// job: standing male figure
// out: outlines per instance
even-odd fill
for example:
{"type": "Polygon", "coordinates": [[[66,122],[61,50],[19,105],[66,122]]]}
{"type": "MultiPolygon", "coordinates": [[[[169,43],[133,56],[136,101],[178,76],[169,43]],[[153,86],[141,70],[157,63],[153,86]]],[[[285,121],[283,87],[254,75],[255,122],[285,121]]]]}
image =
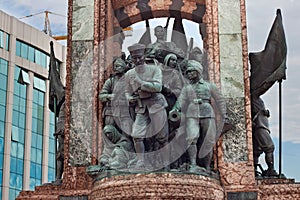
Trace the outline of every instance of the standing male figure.
{"type": "Polygon", "coordinates": [[[137,160],[136,168],[141,168],[145,167],[145,146],[144,139],[153,136],[155,137],[155,142],[161,146],[164,146],[167,142],[167,134],[168,130],[167,121],[167,117],[165,109],[167,103],[163,95],[160,93],[162,89],[162,72],[158,66],[145,64],[145,58],[144,54],[145,50],[145,46],[141,44],[135,44],[127,48],[128,49],[135,67],[127,72],[125,75],[125,94],[130,104],[134,104],[135,118],[132,129],[132,136],[136,153],[137,153],[137,160]]]}
{"type": "Polygon", "coordinates": [[[100,92],[99,97],[100,101],[105,104],[102,115],[105,125],[112,125],[118,127],[123,133],[130,134],[131,130],[132,121],[129,114],[128,108],[127,101],[125,97],[124,86],[124,78],[123,76],[127,70],[127,66],[124,60],[118,57],[113,63],[113,73],[111,77],[106,80],[100,92]]]}
{"type": "Polygon", "coordinates": [[[213,148],[217,140],[217,130],[214,110],[211,104],[211,100],[213,99],[223,119],[225,119],[226,111],[225,101],[215,84],[207,82],[203,79],[203,67],[198,61],[192,60],[187,61],[187,76],[190,81],[189,85],[184,86],[178,99],[170,114],[174,112],[178,112],[180,110],[185,114],[186,120],[186,126],[187,142],[189,146],[187,150],[190,162],[190,171],[195,171],[197,163],[197,158],[200,160],[199,166],[203,167],[207,170],[210,170],[210,166],[213,154],[213,148]]]}
{"type": "Polygon", "coordinates": [[[268,122],[268,118],[270,115],[269,110],[266,109],[263,100],[258,96],[252,95],[251,101],[252,121],[253,142],[254,164],[256,172],[256,175],[258,175],[257,170],[259,160],[259,156],[263,153],[265,153],[265,161],[268,167],[268,169],[262,172],[262,176],[272,177],[273,176],[278,176],[278,173],[275,171],[274,166],[274,151],[275,149],[274,144],[270,135],[270,131],[268,122]]]}
{"type": "Polygon", "coordinates": [[[62,178],[64,166],[64,134],[65,110],[65,100],[63,100],[63,102],[59,110],[58,121],[57,120],[56,130],[54,134],[55,137],[57,137],[58,145],[56,155],[56,179],[54,182],[54,184],[61,184],[62,182],[62,178]]]}

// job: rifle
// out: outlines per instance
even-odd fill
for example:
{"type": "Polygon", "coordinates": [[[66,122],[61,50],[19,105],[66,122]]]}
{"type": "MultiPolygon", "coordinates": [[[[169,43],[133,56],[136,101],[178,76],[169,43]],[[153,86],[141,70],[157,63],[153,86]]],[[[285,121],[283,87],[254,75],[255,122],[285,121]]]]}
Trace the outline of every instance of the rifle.
{"type": "Polygon", "coordinates": [[[191,52],[193,48],[193,38],[190,38],[189,44],[187,50],[186,56],[185,59],[188,60],[191,52]]]}
{"type": "Polygon", "coordinates": [[[166,42],[167,36],[167,29],[169,24],[170,18],[171,17],[168,17],[165,27],[164,26],[165,33],[164,37],[166,38],[164,38],[166,42]]]}

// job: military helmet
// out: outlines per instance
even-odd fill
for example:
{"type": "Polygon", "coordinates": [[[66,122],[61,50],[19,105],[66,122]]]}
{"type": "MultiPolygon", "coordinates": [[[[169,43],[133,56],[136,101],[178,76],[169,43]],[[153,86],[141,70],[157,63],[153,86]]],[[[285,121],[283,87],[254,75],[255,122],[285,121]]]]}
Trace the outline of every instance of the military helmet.
{"type": "Polygon", "coordinates": [[[115,59],[113,63],[115,67],[117,65],[124,67],[126,67],[126,63],[125,62],[123,59],[118,57],[118,58],[115,59]]]}
{"type": "Polygon", "coordinates": [[[187,64],[187,68],[186,72],[191,71],[196,71],[201,74],[203,71],[203,67],[200,62],[199,62],[195,60],[189,60],[187,64]]]}

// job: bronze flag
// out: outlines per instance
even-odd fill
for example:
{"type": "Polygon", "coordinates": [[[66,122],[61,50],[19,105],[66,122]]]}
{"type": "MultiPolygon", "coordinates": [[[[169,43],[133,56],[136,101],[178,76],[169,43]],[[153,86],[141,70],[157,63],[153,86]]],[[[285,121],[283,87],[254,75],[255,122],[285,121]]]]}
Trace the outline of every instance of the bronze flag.
{"type": "Polygon", "coordinates": [[[282,22],[282,18],[280,9],[277,10],[277,15],[275,19],[270,32],[266,43],[265,48],[262,52],[254,53],[250,53],[249,57],[251,68],[251,75],[250,79],[251,89],[251,94],[254,95],[259,96],[263,94],[277,81],[281,81],[282,79],[286,79],[286,66],[287,48],[285,35],[283,26],[282,22]]]}
{"type": "Polygon", "coordinates": [[[50,82],[49,102],[49,108],[53,113],[54,111],[57,117],[59,112],[60,107],[64,101],[65,97],[65,92],[64,87],[60,79],[60,76],[57,70],[56,59],[54,53],[53,43],[51,40],[50,45],[51,50],[50,54],[50,58],[49,69],[48,79],[50,82]]]}
{"type": "Polygon", "coordinates": [[[171,41],[175,43],[177,47],[181,49],[184,52],[186,52],[188,47],[187,41],[184,28],[183,26],[182,19],[181,17],[175,17],[173,28],[172,34],[171,41]]]}
{"type": "Polygon", "coordinates": [[[150,30],[149,21],[147,20],[145,20],[146,26],[146,30],[140,39],[138,43],[143,44],[147,47],[150,43],[151,45],[151,39],[150,30]]]}

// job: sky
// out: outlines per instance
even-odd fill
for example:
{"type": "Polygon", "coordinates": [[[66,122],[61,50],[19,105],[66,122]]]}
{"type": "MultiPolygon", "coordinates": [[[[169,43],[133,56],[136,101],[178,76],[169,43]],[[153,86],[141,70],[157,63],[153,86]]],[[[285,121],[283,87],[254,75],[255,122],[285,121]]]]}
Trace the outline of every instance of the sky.
{"type": "MultiPolygon", "coordinates": [[[[299,12],[300,4],[300,0],[246,0],[247,18],[248,46],[249,52],[258,52],[263,50],[270,30],[273,22],[276,16],[276,11],[279,7],[282,13],[283,23],[286,35],[288,52],[287,63],[287,79],[283,81],[282,86],[282,137],[283,141],[282,146],[282,171],[287,178],[295,178],[297,182],[300,182],[300,122],[300,78],[298,77],[300,74],[300,43],[300,16],[299,12]]],[[[9,14],[18,18],[24,17],[32,14],[33,16],[20,19],[25,23],[29,24],[40,30],[44,29],[44,11],[50,11],[55,14],[49,14],[50,24],[53,35],[66,35],[67,31],[67,17],[63,17],[59,15],[67,16],[67,0],[45,0],[41,1],[33,0],[0,0],[0,9],[9,14]]],[[[276,83],[267,93],[262,96],[266,106],[271,111],[271,116],[269,120],[272,138],[275,144],[275,167],[278,172],[279,146],[279,125],[279,105],[278,101],[279,97],[278,84],[276,83]]],[[[185,27],[187,32],[191,37],[195,37],[196,43],[200,44],[202,42],[192,33],[198,33],[198,29],[191,23],[186,22],[185,27]]],[[[155,26],[156,21],[150,20],[150,27],[155,26]]],[[[144,26],[140,23],[135,27],[140,28],[144,26]]],[[[165,26],[165,22],[160,21],[161,25],[165,26]]],[[[261,156],[261,162],[263,162],[263,157],[261,156]]]]}
{"type": "Polygon", "coordinates": [[[8,14],[17,18],[24,18],[20,20],[40,30],[44,30],[45,15],[44,11],[49,11],[54,14],[49,14],[50,25],[52,33],[52,35],[67,35],[67,0],[9,0],[0,0],[0,9],[8,14]],[[25,17],[29,15],[33,15],[32,17],[25,17]],[[36,14],[40,12],[42,14],[36,14]]]}

